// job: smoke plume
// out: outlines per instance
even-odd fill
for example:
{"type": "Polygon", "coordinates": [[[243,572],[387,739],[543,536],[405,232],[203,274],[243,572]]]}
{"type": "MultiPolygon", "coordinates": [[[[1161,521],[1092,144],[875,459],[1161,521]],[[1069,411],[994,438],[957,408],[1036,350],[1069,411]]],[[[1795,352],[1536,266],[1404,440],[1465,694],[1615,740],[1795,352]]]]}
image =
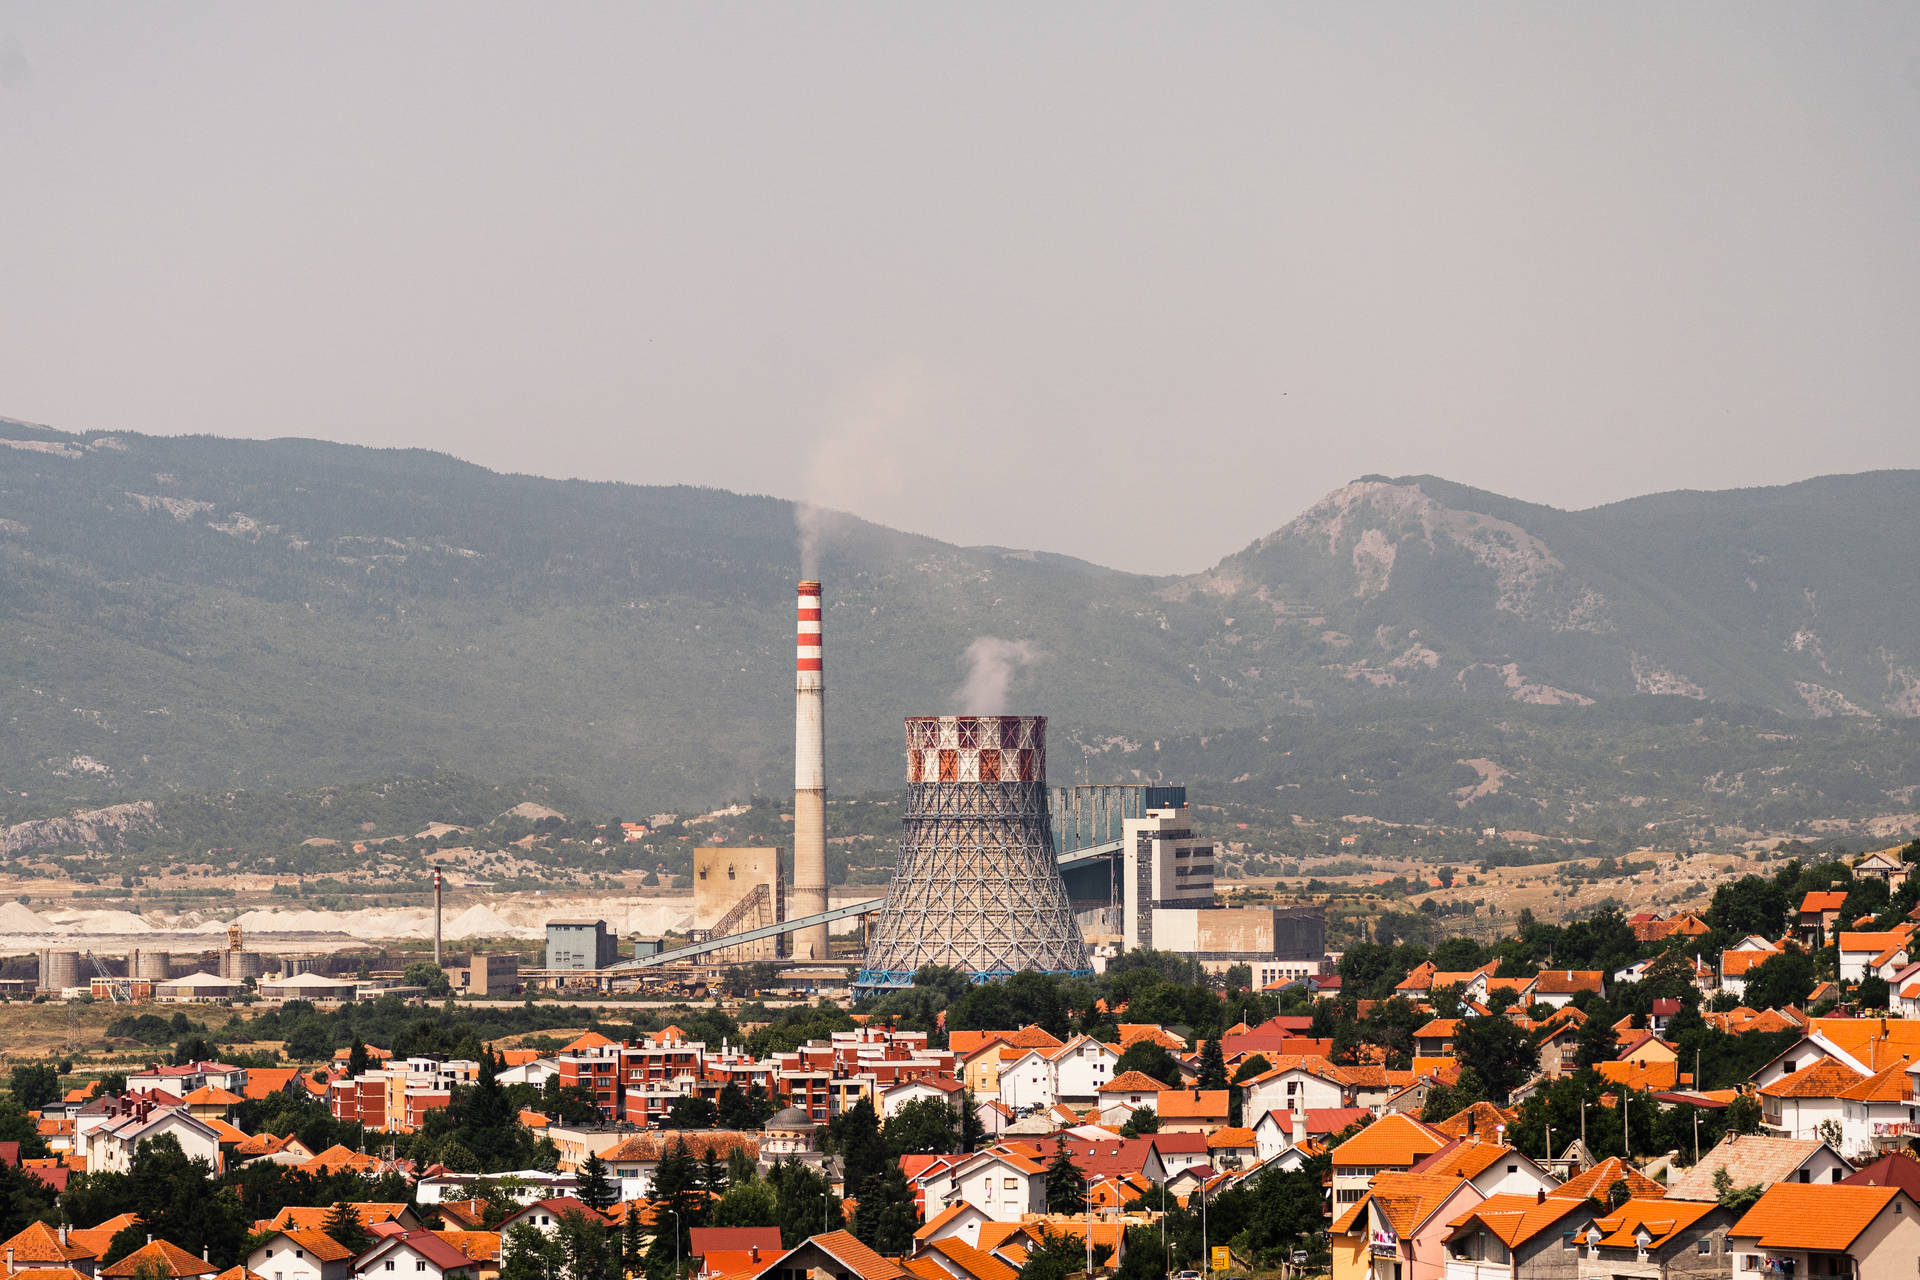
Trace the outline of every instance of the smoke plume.
{"type": "Polygon", "coordinates": [[[967,669],[966,680],[953,696],[961,714],[983,715],[999,715],[1008,713],[1010,692],[1014,681],[1024,669],[1038,662],[1042,656],[1029,641],[983,636],[975,639],[964,652],[963,661],[967,669]]]}
{"type": "Polygon", "coordinates": [[[823,546],[851,529],[858,518],[846,513],[852,509],[873,518],[872,506],[898,496],[906,487],[906,453],[912,437],[925,434],[929,392],[926,375],[918,364],[909,362],[879,370],[853,386],[834,408],[824,431],[812,442],[802,476],[803,494],[794,509],[803,578],[819,578],[823,546]]]}

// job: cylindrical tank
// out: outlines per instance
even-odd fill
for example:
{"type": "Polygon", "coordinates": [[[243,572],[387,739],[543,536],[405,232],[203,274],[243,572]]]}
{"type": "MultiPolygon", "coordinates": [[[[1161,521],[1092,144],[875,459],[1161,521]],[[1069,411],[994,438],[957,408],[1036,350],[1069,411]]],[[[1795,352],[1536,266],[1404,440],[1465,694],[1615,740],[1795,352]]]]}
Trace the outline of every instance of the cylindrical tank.
{"type": "Polygon", "coordinates": [[[39,988],[42,992],[55,993],[81,985],[81,959],[78,951],[70,949],[50,949],[42,953],[39,983],[39,988]]]}
{"type": "Polygon", "coordinates": [[[265,971],[264,958],[260,953],[240,950],[228,950],[220,953],[220,967],[219,976],[238,981],[262,976],[265,971]]]}
{"type": "Polygon", "coordinates": [[[900,856],[855,989],[867,992],[909,986],[918,968],[930,964],[954,967],[980,981],[1008,977],[1025,970],[1091,977],[1091,959],[1069,903],[1056,860],[1045,780],[1045,718],[1009,716],[917,717],[906,722],[908,781],[900,856]]]}
{"type": "Polygon", "coordinates": [[[129,978],[164,982],[171,977],[171,961],[169,952],[140,949],[131,954],[129,965],[129,978]]]}

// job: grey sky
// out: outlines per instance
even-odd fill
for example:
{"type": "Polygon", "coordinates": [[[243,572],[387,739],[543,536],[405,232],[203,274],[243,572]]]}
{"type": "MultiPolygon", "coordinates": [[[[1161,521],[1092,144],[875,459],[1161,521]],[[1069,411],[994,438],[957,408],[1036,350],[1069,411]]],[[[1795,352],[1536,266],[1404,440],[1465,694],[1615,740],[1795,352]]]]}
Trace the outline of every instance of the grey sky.
{"type": "Polygon", "coordinates": [[[1197,570],[1361,473],[1422,471],[1569,507],[1660,489],[1782,482],[1822,472],[1919,465],[1920,5],[1076,5],[92,4],[49,1],[0,7],[0,413],[72,428],[286,435],[442,449],[496,468],[654,483],[686,481],[815,500],[952,541],[1036,545],[1142,571],[1197,570]]]}

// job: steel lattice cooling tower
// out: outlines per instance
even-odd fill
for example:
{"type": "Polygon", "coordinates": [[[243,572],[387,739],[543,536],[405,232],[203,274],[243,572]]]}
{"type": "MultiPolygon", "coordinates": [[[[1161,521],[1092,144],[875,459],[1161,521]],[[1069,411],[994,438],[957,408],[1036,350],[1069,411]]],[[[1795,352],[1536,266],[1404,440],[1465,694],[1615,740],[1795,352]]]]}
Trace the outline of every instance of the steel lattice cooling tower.
{"type": "Polygon", "coordinates": [[[981,982],[1025,971],[1092,976],[1091,961],[1068,901],[1055,856],[1045,780],[1045,717],[915,717],[906,721],[908,783],[901,852],[856,988],[863,992],[910,986],[916,970],[929,964],[953,967],[981,982]]]}

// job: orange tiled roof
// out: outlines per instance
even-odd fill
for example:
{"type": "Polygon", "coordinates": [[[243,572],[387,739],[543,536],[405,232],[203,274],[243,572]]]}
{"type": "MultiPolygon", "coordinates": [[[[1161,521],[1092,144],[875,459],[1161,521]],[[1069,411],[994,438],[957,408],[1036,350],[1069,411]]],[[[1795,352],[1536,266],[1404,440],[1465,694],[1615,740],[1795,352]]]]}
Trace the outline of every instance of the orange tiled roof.
{"type": "Polygon", "coordinates": [[[1600,1244],[1609,1247],[1637,1247],[1637,1236],[1643,1229],[1650,1238],[1648,1248],[1657,1250],[1675,1235],[1719,1207],[1716,1203],[1658,1198],[1630,1200],[1610,1211],[1606,1216],[1596,1218],[1594,1224],[1603,1234],[1600,1244]]]}
{"type": "Polygon", "coordinates": [[[1511,1127],[1517,1113],[1501,1109],[1491,1102],[1480,1101],[1435,1124],[1427,1126],[1447,1138],[1464,1138],[1470,1133],[1493,1135],[1502,1124],[1511,1127]]]}
{"type": "Polygon", "coordinates": [[[1229,1090],[1203,1090],[1171,1089],[1160,1092],[1158,1103],[1158,1114],[1163,1120],[1172,1119],[1204,1120],[1211,1119],[1225,1120],[1229,1111],[1229,1090]]]}
{"type": "Polygon", "coordinates": [[[1159,1093],[1165,1091],[1167,1086],[1142,1072],[1135,1070],[1130,1070],[1114,1078],[1099,1088],[1100,1093],[1146,1092],[1159,1093]]]}
{"type": "Polygon", "coordinates": [[[1332,1154],[1332,1165],[1393,1168],[1406,1168],[1445,1145],[1445,1139],[1419,1122],[1400,1113],[1392,1112],[1376,1121],[1336,1148],[1332,1154]]]}
{"type": "Polygon", "coordinates": [[[1846,1090],[1863,1082],[1867,1078],[1832,1057],[1825,1057],[1806,1069],[1789,1073],[1759,1090],[1763,1096],[1783,1098],[1835,1098],[1843,1096],[1846,1090]]]}
{"type": "Polygon", "coordinates": [[[93,1250],[71,1241],[62,1242],[58,1231],[44,1223],[35,1221],[0,1245],[0,1249],[17,1264],[48,1264],[59,1266],[78,1260],[95,1258],[99,1255],[93,1250]]]}
{"type": "Polygon", "coordinates": [[[1614,1183],[1625,1180],[1632,1199],[1642,1200],[1664,1196],[1665,1187],[1618,1157],[1608,1157],[1559,1186],[1548,1191],[1549,1198],[1588,1199],[1604,1204],[1614,1183]]]}
{"type": "Polygon", "coordinates": [[[1847,891],[1839,890],[1830,891],[1808,891],[1798,909],[1803,914],[1816,914],[1831,911],[1840,911],[1848,895],[1847,891]]]}
{"type": "Polygon", "coordinates": [[[1445,1176],[1388,1171],[1375,1176],[1369,1198],[1402,1240],[1411,1237],[1455,1191],[1464,1184],[1464,1180],[1445,1176]]]}
{"type": "Polygon", "coordinates": [[[351,1259],[354,1255],[352,1251],[321,1230],[315,1229],[291,1228],[280,1232],[323,1263],[351,1259]]]}
{"type": "Polygon", "coordinates": [[[974,1280],[1017,1280],[1019,1273],[1005,1262],[955,1237],[947,1237],[930,1242],[928,1248],[948,1259],[974,1280]]]}
{"type": "Polygon", "coordinates": [[[1501,1193],[1489,1197],[1450,1222],[1449,1242],[1463,1237],[1476,1227],[1483,1227],[1511,1250],[1551,1227],[1569,1214],[1581,1210],[1584,1204],[1578,1199],[1549,1197],[1542,1201],[1532,1194],[1501,1193]]]}
{"type": "Polygon", "coordinates": [[[103,1277],[133,1277],[146,1274],[159,1274],[181,1277],[212,1276],[221,1269],[164,1239],[156,1239],[131,1253],[98,1273],[103,1277]]]}
{"type": "Polygon", "coordinates": [[[808,1242],[826,1251],[853,1271],[863,1280],[896,1280],[902,1273],[901,1268],[878,1254],[846,1230],[842,1229],[811,1237],[808,1242]]]}
{"type": "Polygon", "coordinates": [[[1901,1061],[1891,1065],[1837,1095],[1844,1100],[1862,1102],[1910,1102],[1913,1097],[1912,1079],[1908,1072],[1908,1063],[1901,1061]]]}
{"type": "Polygon", "coordinates": [[[1209,1149],[1239,1149],[1257,1146],[1257,1137],[1251,1128],[1224,1127],[1215,1130],[1207,1135],[1209,1149]]]}
{"type": "Polygon", "coordinates": [[[1605,1082],[1638,1091],[1671,1090],[1677,1086],[1679,1077],[1678,1064],[1672,1061],[1611,1061],[1596,1064],[1596,1071],[1605,1082]]]}
{"type": "Polygon", "coordinates": [[[1893,1199],[1904,1194],[1894,1186],[1778,1182],[1766,1191],[1728,1232],[1729,1239],[1754,1240],[1759,1249],[1804,1249],[1826,1251],[1846,1251],[1893,1199]]]}
{"type": "Polygon", "coordinates": [[[237,1105],[246,1099],[225,1089],[210,1085],[205,1085],[187,1094],[182,1101],[189,1106],[198,1105],[221,1105],[230,1106],[237,1105]]]}

